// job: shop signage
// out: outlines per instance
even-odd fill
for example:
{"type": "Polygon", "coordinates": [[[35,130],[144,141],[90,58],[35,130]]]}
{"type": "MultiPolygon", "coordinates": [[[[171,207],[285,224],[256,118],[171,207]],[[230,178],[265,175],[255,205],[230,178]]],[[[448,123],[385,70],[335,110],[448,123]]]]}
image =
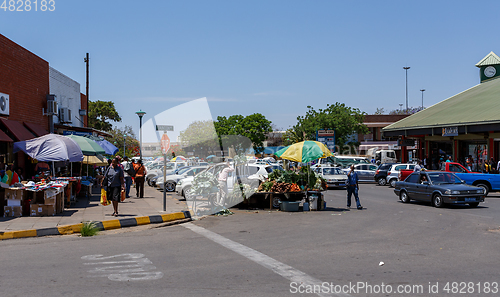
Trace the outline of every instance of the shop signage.
{"type": "Polygon", "coordinates": [[[156,131],[174,131],[174,126],[170,125],[156,125],[156,131]]]}
{"type": "Polygon", "coordinates": [[[330,151],[334,152],[335,148],[335,131],[332,129],[323,129],[321,130],[317,130],[316,141],[323,143],[330,151]]]}
{"type": "Polygon", "coordinates": [[[85,136],[89,136],[93,134],[90,132],[86,132],[70,131],[63,131],[63,135],[68,135],[85,136]]]}
{"type": "Polygon", "coordinates": [[[444,127],[446,128],[442,128],[442,136],[458,136],[458,127],[444,127]]]}
{"type": "Polygon", "coordinates": [[[415,146],[415,140],[411,139],[398,139],[398,144],[396,145],[400,147],[404,146],[406,147],[409,146],[415,146]]]}

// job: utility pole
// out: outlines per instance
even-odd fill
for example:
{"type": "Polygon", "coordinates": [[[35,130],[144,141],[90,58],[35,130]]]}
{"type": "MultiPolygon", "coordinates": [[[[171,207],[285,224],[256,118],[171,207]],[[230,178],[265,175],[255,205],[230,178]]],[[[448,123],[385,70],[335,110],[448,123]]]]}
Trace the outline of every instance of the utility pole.
{"type": "Polygon", "coordinates": [[[89,53],[86,53],[86,58],[84,58],[84,62],[86,63],[86,96],[87,112],[86,110],[87,118],[87,126],[88,128],[89,116],[89,53]]]}
{"type": "Polygon", "coordinates": [[[406,114],[408,111],[408,84],[407,73],[408,69],[409,69],[411,68],[407,66],[402,68],[405,69],[406,75],[406,114]]]}
{"type": "Polygon", "coordinates": [[[423,97],[424,99],[424,93],[425,89],[421,89],[420,91],[422,92],[422,106],[421,107],[423,111],[424,108],[424,102],[423,97]]]}

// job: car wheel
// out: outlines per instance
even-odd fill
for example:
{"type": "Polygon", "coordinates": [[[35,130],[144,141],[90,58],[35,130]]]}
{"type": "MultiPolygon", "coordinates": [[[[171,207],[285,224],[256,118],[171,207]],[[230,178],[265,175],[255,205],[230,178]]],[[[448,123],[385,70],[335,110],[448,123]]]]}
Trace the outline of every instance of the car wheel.
{"type": "Polygon", "coordinates": [[[165,184],[165,188],[167,192],[171,192],[175,191],[175,189],[176,183],[171,181],[170,181],[166,183],[165,184]]]}
{"type": "Polygon", "coordinates": [[[479,203],[477,202],[473,203],[469,203],[469,206],[473,208],[478,207],[479,203]]]}
{"type": "Polygon", "coordinates": [[[389,183],[390,185],[390,187],[394,188],[397,181],[396,179],[391,179],[389,183]]]}
{"type": "Polygon", "coordinates": [[[439,194],[435,194],[433,197],[432,202],[433,206],[437,208],[438,208],[442,207],[444,203],[443,204],[443,199],[441,195],[439,194]]]}
{"type": "Polygon", "coordinates": [[[475,186],[483,188],[484,191],[484,195],[487,196],[489,192],[489,187],[485,184],[481,183],[476,185],[475,186]]]}
{"type": "Polygon", "coordinates": [[[189,195],[190,187],[186,187],[188,188],[183,189],[182,194],[183,197],[185,198],[189,195]]]}
{"type": "Polygon", "coordinates": [[[400,196],[400,200],[404,203],[409,203],[411,199],[410,198],[406,192],[407,191],[401,191],[400,196]]]}
{"type": "Polygon", "coordinates": [[[377,181],[378,185],[383,186],[384,186],[388,183],[387,182],[385,178],[379,178],[377,181]]]}
{"type": "Polygon", "coordinates": [[[147,182],[148,186],[153,187],[152,183],[150,179],[148,179],[147,182]]]}
{"type": "Polygon", "coordinates": [[[280,208],[280,201],[279,197],[273,197],[272,204],[273,208],[280,208]]]}

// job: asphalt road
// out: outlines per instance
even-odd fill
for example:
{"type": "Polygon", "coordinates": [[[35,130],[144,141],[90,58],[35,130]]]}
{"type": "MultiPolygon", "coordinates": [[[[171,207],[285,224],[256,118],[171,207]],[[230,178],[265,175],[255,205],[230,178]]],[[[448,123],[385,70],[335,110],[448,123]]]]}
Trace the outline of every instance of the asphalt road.
{"type": "Polygon", "coordinates": [[[329,190],[326,195],[328,209],[324,211],[295,213],[237,210],[234,215],[223,217],[210,217],[187,224],[159,228],[143,227],[104,232],[99,236],[88,238],[69,236],[0,241],[0,296],[294,296],[498,296],[499,269],[500,199],[495,193],[477,208],[455,206],[437,209],[423,203],[401,204],[391,189],[370,184],[361,184],[360,195],[364,210],[345,210],[345,190],[329,190]],[[314,290],[313,284],[322,284],[322,292],[298,294],[298,291],[314,290]]]}

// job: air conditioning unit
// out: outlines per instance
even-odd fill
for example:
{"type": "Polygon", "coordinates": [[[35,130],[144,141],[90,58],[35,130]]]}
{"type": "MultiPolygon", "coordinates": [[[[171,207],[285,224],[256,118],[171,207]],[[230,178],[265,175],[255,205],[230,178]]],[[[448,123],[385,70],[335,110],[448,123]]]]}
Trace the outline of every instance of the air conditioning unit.
{"type": "Polygon", "coordinates": [[[47,114],[52,115],[53,115],[57,114],[58,106],[58,105],[57,101],[53,100],[48,100],[47,103],[47,114]]]}
{"type": "Polygon", "coordinates": [[[9,115],[9,95],[1,93],[0,94],[0,115],[9,115]]]}
{"type": "Polygon", "coordinates": [[[62,123],[71,123],[71,110],[68,108],[64,107],[59,109],[59,121],[62,123]]]}

